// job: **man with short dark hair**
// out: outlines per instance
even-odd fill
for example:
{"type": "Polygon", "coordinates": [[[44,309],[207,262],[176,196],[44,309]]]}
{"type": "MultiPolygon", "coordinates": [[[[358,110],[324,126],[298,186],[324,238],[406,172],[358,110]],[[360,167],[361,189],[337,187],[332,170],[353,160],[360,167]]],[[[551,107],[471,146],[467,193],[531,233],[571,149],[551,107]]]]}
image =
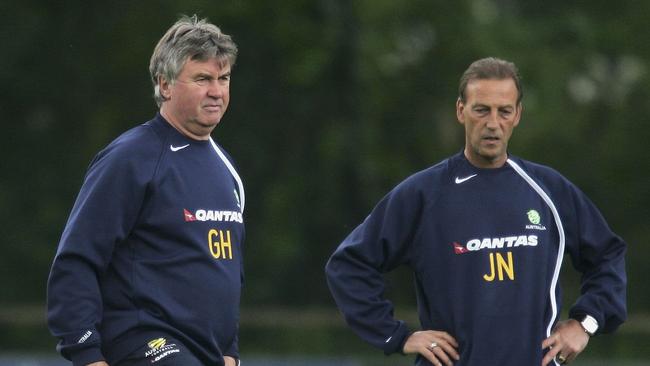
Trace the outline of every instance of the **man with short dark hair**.
{"type": "Polygon", "coordinates": [[[122,134],[97,155],[91,163],[59,244],[48,281],[48,321],[51,332],[60,339],[57,349],[76,366],[86,365],[99,366],[175,366],[238,365],[238,322],[242,277],[244,229],[243,216],[245,195],[242,182],[230,158],[210,136],[228,108],[231,72],[238,50],[231,38],[214,25],[194,17],[183,17],[171,27],[158,43],[151,58],[150,70],[159,112],[153,119],[122,134]]]}
{"type": "Polygon", "coordinates": [[[495,58],[485,58],[472,63],[461,78],[456,109],[457,119],[465,127],[465,147],[462,152],[406,179],[382,199],[366,219],[341,244],[327,263],[326,272],[331,291],[348,324],[365,340],[388,353],[417,354],[416,365],[483,365],[508,366],[561,364],[571,362],[586,346],[591,335],[614,331],[626,318],[626,277],[624,259],[626,244],[612,232],[592,202],[575,186],[553,169],[510,155],[507,150],[508,142],[521,117],[523,91],[515,64],[495,58]],[[414,271],[421,329],[412,333],[405,323],[394,318],[392,304],[385,298],[382,274],[402,265],[409,266],[414,271]],[[561,295],[558,280],[564,253],[569,254],[576,269],[582,273],[581,294],[570,310],[568,320],[560,321],[561,295]]]}

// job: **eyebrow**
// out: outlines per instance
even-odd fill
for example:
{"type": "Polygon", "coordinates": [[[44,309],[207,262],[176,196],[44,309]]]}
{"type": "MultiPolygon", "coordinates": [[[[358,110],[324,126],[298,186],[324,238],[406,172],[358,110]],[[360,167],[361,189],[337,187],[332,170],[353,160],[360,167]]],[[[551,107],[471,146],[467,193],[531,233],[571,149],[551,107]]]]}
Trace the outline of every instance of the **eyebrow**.
{"type": "MultiPolygon", "coordinates": [[[[494,107],[487,104],[481,103],[476,103],[471,106],[473,108],[492,108],[494,107]]],[[[498,109],[505,109],[503,108],[515,109],[516,107],[510,104],[505,104],[507,105],[500,105],[495,107],[498,109]]]]}
{"type": "Polygon", "coordinates": [[[209,73],[203,72],[204,71],[200,71],[190,76],[193,78],[214,78],[214,76],[209,73]]]}

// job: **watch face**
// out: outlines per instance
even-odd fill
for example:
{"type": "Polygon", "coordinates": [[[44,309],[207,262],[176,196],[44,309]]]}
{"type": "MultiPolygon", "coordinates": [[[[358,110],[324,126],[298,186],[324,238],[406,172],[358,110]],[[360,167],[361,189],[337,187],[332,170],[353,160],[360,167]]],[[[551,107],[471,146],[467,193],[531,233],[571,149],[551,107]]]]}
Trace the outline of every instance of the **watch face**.
{"type": "Polygon", "coordinates": [[[598,324],[596,320],[592,317],[590,316],[586,316],[584,320],[581,323],[584,328],[586,332],[592,335],[598,330],[598,324]]]}

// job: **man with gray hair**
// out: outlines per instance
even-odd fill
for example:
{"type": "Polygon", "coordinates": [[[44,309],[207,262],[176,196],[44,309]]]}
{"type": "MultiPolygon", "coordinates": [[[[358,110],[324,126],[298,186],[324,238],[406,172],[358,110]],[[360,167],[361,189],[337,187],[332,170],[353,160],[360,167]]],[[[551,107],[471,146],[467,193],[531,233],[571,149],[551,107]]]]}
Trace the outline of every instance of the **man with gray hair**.
{"type": "Polygon", "coordinates": [[[157,43],[150,62],[150,70],[159,111],[153,119],[124,133],[99,152],[91,163],[61,238],[48,281],[48,324],[52,334],[60,339],[57,350],[75,366],[142,366],[146,365],[169,366],[238,365],[238,340],[239,305],[243,273],[244,208],[245,198],[243,185],[231,159],[210,136],[228,108],[231,71],[237,57],[237,47],[231,38],[214,25],[194,17],[181,17],[157,43]]]}

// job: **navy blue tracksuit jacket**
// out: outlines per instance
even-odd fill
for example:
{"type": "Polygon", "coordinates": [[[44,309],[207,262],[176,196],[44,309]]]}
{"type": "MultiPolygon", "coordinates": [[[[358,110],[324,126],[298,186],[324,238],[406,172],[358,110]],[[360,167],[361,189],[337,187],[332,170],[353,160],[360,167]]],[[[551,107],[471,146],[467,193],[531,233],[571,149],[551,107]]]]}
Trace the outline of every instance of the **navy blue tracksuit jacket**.
{"type": "MultiPolygon", "coordinates": [[[[539,365],[543,357],[542,342],[551,332],[560,315],[561,293],[558,281],[563,257],[568,253],[575,268],[582,273],[581,295],[570,309],[570,316],[591,315],[599,322],[601,332],[612,332],[626,319],[626,277],[624,263],[625,243],[611,231],[600,213],[582,192],[553,169],[511,156],[503,167],[496,169],[480,169],[472,166],[461,153],[405,180],[384,197],[365,220],[343,241],[327,263],[326,272],[331,291],[348,324],[365,340],[388,354],[401,351],[410,330],[405,323],[394,318],[392,303],[383,297],[384,285],[382,274],[402,265],[410,267],[414,273],[421,329],[445,330],[459,341],[460,360],[455,366],[479,365],[512,366],[539,365]]],[[[417,365],[429,365],[428,361],[418,358],[417,365]]]]}
{"type": "Polygon", "coordinates": [[[183,136],[158,114],[153,120],[125,132],[97,155],[91,164],[64,231],[51,270],[48,286],[48,321],[51,332],[60,339],[58,350],[76,366],[104,358],[111,365],[142,346],[167,335],[181,342],[206,364],[222,366],[224,354],[238,358],[238,335],[239,305],[243,274],[244,202],[243,185],[230,160],[213,140],[197,141],[183,136]]]}

